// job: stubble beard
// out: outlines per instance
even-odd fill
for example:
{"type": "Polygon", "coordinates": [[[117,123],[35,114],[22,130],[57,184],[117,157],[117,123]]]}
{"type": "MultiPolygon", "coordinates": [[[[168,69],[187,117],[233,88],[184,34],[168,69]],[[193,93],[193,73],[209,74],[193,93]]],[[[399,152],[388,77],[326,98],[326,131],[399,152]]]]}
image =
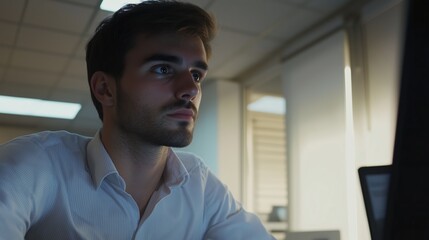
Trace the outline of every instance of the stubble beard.
{"type": "Polygon", "coordinates": [[[179,101],[166,106],[157,111],[157,110],[149,106],[136,106],[132,107],[131,101],[127,102],[123,97],[124,96],[118,97],[118,109],[117,116],[119,128],[129,136],[142,142],[149,143],[153,145],[175,147],[184,147],[188,145],[192,142],[196,117],[193,122],[181,121],[173,123],[167,119],[165,113],[177,108],[190,108],[197,112],[195,107],[190,102],[184,101],[179,101]],[[176,124],[176,126],[172,126],[172,124],[176,124]],[[134,110],[132,109],[138,109],[138,111],[134,110]]]}

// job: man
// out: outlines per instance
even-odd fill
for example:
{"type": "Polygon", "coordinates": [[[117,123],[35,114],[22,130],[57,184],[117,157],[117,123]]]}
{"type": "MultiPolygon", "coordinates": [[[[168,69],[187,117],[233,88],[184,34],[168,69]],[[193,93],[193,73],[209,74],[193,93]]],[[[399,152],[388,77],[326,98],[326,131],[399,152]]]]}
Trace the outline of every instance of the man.
{"type": "Polygon", "coordinates": [[[214,34],[215,25],[211,17],[199,7],[186,3],[149,1],[136,5],[128,5],[101,23],[87,46],[87,66],[91,95],[103,125],[99,132],[92,139],[65,132],[43,132],[18,138],[0,147],[0,239],[116,239],[273,239],[255,215],[246,212],[225,187],[195,155],[173,151],[170,147],[182,147],[190,144],[201,97],[201,82],[207,74],[210,49],[209,43],[214,34]]]}

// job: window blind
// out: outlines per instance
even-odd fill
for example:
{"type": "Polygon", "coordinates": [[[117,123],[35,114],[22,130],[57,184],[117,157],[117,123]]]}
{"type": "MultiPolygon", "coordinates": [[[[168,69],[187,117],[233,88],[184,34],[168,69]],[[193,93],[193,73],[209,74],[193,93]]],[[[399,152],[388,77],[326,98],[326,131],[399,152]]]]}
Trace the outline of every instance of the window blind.
{"type": "Polygon", "coordinates": [[[271,211],[273,206],[287,206],[286,167],[286,143],[285,120],[283,115],[270,114],[266,113],[251,112],[251,118],[253,154],[254,176],[254,208],[256,213],[260,215],[268,215],[271,211]]]}

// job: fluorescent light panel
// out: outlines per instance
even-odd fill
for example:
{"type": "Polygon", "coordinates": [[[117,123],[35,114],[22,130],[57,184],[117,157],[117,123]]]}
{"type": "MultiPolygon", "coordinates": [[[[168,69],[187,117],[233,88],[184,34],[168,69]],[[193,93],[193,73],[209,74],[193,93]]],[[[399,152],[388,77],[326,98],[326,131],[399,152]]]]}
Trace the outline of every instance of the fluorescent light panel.
{"type": "Polygon", "coordinates": [[[264,96],[255,101],[251,103],[247,106],[248,110],[252,111],[270,113],[281,115],[284,115],[286,111],[286,104],[285,99],[281,97],[269,96],[264,96]]]}
{"type": "Polygon", "coordinates": [[[127,4],[134,4],[143,2],[143,0],[103,0],[100,6],[101,9],[104,10],[114,12],[118,10],[122,7],[127,4]]]}
{"type": "Polygon", "coordinates": [[[60,102],[29,98],[22,98],[18,97],[4,96],[0,95],[0,113],[8,114],[21,115],[33,116],[53,118],[70,119],[74,119],[81,108],[81,104],[74,103],[60,102]]]}

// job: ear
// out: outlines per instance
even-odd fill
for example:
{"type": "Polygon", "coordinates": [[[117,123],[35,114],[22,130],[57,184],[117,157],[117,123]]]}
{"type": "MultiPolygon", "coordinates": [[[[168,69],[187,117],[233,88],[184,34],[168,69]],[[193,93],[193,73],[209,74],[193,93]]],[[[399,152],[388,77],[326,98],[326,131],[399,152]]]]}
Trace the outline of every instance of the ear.
{"type": "Polygon", "coordinates": [[[92,76],[90,82],[90,86],[92,91],[94,95],[101,104],[104,107],[108,107],[113,106],[115,102],[115,98],[116,88],[115,81],[113,77],[101,71],[96,71],[92,76]]]}

